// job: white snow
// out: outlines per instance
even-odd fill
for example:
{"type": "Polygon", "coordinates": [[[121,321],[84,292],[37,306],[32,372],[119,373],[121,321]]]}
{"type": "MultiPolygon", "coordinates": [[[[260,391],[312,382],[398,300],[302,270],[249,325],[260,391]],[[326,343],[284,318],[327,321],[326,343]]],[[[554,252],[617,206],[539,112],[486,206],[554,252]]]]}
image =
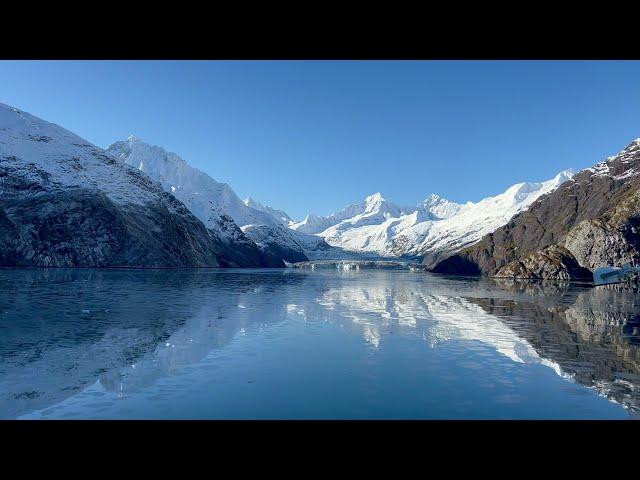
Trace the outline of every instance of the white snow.
{"type": "Polygon", "coordinates": [[[420,255],[432,252],[456,250],[476,242],[483,236],[505,224],[516,214],[526,209],[541,196],[552,191],[573,176],[573,170],[567,170],[544,182],[536,183],[521,183],[514,185],[501,194],[476,203],[456,204],[436,195],[431,195],[413,209],[397,206],[387,201],[378,193],[367,197],[364,202],[352,205],[329,217],[310,217],[297,224],[293,224],[291,228],[314,231],[331,245],[353,251],[373,253],[383,256],[420,255]]]}
{"type": "MultiPolygon", "coordinates": [[[[596,176],[604,176],[609,174],[610,169],[608,163],[609,162],[601,162],[589,168],[586,169],[591,172],[596,176]]],[[[609,161],[617,157],[609,157],[610,159],[609,161]]]]}
{"type": "Polygon", "coordinates": [[[263,248],[269,243],[304,252],[310,260],[356,258],[365,255],[391,257],[404,255],[418,256],[434,252],[451,252],[476,242],[483,236],[505,224],[516,214],[524,210],[542,195],[553,190],[574,174],[566,170],[547,182],[516,184],[501,194],[475,203],[457,204],[434,194],[429,196],[416,207],[402,207],[389,201],[379,192],[369,195],[364,201],[348,206],[339,212],[326,217],[309,215],[302,222],[295,222],[285,212],[262,205],[249,197],[243,202],[227,184],[217,182],[205,173],[192,167],[176,154],[168,152],[160,147],[148,145],[135,136],[109,146],[108,151],[126,163],[142,170],[182,201],[207,227],[215,229],[221,215],[229,215],[246,235],[263,248]],[[323,240],[334,248],[327,249],[323,240]]]}
{"type": "Polygon", "coordinates": [[[88,188],[102,191],[113,201],[120,204],[143,204],[153,201],[161,201],[162,188],[134,169],[114,161],[105,151],[63,128],[38,118],[19,109],[0,103],[0,160],[5,167],[18,169],[16,174],[27,180],[42,184],[46,183],[51,188],[88,188]],[[42,172],[48,175],[48,180],[44,180],[42,172]]]}
{"type": "Polygon", "coordinates": [[[639,172],[633,168],[631,168],[619,175],[614,176],[613,179],[617,180],[621,180],[635,176],[639,174],[640,172],[639,172]]]}
{"type": "Polygon", "coordinates": [[[106,150],[114,157],[127,164],[139,169],[161,184],[166,191],[171,191],[173,195],[185,204],[189,210],[209,228],[217,232],[222,238],[225,233],[220,231],[218,225],[222,215],[227,215],[253,240],[261,247],[268,240],[290,249],[304,252],[309,259],[318,259],[330,254],[335,249],[322,249],[324,242],[322,238],[289,229],[288,224],[292,221],[285,212],[266,207],[250,199],[244,203],[228,184],[218,182],[205,173],[191,166],[177,154],[168,152],[161,147],[150,145],[132,135],[127,140],[114,143],[106,150]]]}
{"type": "Polygon", "coordinates": [[[369,196],[362,202],[348,206],[336,214],[333,214],[327,217],[320,217],[313,214],[308,215],[302,222],[292,223],[291,228],[297,231],[316,234],[325,230],[342,222],[346,222],[352,226],[378,224],[387,219],[395,217],[409,211],[388,201],[379,192],[369,196]]]}
{"type": "Polygon", "coordinates": [[[281,210],[275,209],[269,206],[266,206],[256,201],[250,197],[248,197],[243,202],[246,206],[256,210],[264,212],[270,215],[280,221],[283,225],[288,226],[294,223],[287,213],[281,210]]]}

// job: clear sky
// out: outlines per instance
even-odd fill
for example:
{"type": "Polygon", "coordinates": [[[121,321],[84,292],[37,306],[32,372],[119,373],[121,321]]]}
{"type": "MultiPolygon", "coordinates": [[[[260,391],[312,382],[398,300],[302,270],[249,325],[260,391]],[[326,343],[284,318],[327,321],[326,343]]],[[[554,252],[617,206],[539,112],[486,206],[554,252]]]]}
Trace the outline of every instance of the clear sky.
{"type": "Polygon", "coordinates": [[[219,181],[228,182],[242,198],[247,196],[286,211],[295,218],[302,218],[309,212],[326,215],[377,191],[400,205],[414,205],[433,192],[459,203],[499,193],[516,182],[546,180],[565,168],[583,168],[616,153],[640,135],[640,62],[442,61],[266,61],[248,62],[52,61],[24,62],[0,61],[0,100],[62,126],[103,148],[132,134],[174,152],[219,181]]]}

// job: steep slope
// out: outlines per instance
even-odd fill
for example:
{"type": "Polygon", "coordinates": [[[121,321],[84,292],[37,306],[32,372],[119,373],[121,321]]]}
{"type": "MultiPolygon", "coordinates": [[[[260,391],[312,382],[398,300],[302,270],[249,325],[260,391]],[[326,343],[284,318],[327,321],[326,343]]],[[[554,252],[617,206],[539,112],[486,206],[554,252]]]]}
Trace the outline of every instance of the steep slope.
{"type": "Polygon", "coordinates": [[[264,206],[260,209],[252,208],[240,199],[229,185],[217,182],[207,174],[191,166],[175,153],[168,152],[157,146],[152,146],[133,136],[126,140],[114,143],[106,150],[115,158],[143,172],[159,182],[165,190],[169,191],[185,204],[193,214],[209,228],[216,229],[221,218],[228,217],[267,255],[290,262],[304,261],[318,256],[322,257],[325,253],[332,250],[321,238],[290,230],[277,215],[269,211],[264,206]]]}
{"type": "Polygon", "coordinates": [[[417,247],[410,249],[405,253],[422,256],[424,264],[429,267],[433,266],[440,260],[459,250],[477,242],[485,235],[504,225],[515,215],[527,209],[540,197],[556,189],[571,178],[574,172],[569,169],[560,173],[553,178],[543,182],[526,182],[513,185],[503,193],[493,197],[486,198],[476,203],[469,202],[460,206],[454,214],[442,220],[429,222],[414,226],[401,233],[410,238],[416,238],[417,247]]]}
{"type": "Polygon", "coordinates": [[[429,218],[434,220],[450,218],[459,212],[462,207],[462,205],[452,202],[443,198],[436,194],[432,194],[418,205],[418,210],[427,213],[429,218]]]}
{"type": "Polygon", "coordinates": [[[179,267],[265,265],[265,258],[255,247],[250,251],[240,249],[225,231],[231,231],[223,220],[220,232],[212,233],[180,202],[141,172],[117,162],[103,150],[62,128],[7,105],[0,104],[0,223],[3,227],[0,236],[0,266],[90,266],[179,267]]]}
{"type": "Polygon", "coordinates": [[[478,241],[486,234],[507,223],[513,216],[529,207],[537,198],[555,189],[571,177],[573,172],[568,170],[545,182],[516,184],[501,194],[476,203],[456,204],[436,195],[431,195],[414,208],[400,207],[384,199],[379,193],[368,197],[364,202],[352,205],[329,217],[317,217],[309,216],[302,222],[292,224],[291,228],[314,233],[324,238],[329,244],[343,249],[379,255],[385,257],[422,257],[425,265],[429,266],[459,250],[478,241]]]}
{"type": "Polygon", "coordinates": [[[294,223],[287,213],[281,210],[275,209],[269,206],[266,206],[260,203],[249,197],[243,201],[246,206],[255,210],[261,211],[270,215],[287,227],[291,224],[294,223]]]}
{"type": "Polygon", "coordinates": [[[564,248],[568,253],[563,258],[557,257],[553,270],[567,272],[571,263],[575,261],[581,267],[591,269],[601,265],[622,263],[640,259],[640,209],[639,204],[640,174],[640,139],[633,142],[618,154],[590,168],[580,171],[573,178],[554,191],[540,198],[527,210],[516,216],[504,226],[485,236],[479,243],[456,254],[439,263],[433,271],[441,273],[476,274],[538,278],[557,278],[555,273],[542,273],[537,259],[542,259],[538,253],[553,245],[564,248]]]}

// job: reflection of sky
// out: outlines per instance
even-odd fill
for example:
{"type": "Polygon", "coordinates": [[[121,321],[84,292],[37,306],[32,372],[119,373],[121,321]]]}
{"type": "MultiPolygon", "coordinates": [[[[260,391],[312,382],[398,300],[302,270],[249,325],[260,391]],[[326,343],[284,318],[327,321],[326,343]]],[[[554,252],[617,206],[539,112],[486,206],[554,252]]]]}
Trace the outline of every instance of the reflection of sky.
{"type": "MultiPolygon", "coordinates": [[[[50,395],[52,402],[31,409],[35,418],[46,412],[75,412],[81,416],[92,416],[96,398],[100,397],[102,408],[113,412],[110,398],[139,405],[138,414],[144,416],[146,398],[182,397],[166,407],[176,415],[188,415],[190,402],[202,399],[197,411],[206,418],[226,394],[232,400],[250,385],[255,389],[265,388],[266,383],[282,381],[282,387],[263,390],[261,395],[272,402],[283,401],[283,394],[291,398],[290,412],[299,409],[303,418],[314,413],[312,405],[300,406],[293,399],[309,403],[315,388],[320,398],[339,381],[356,402],[370,402],[369,409],[353,410],[355,418],[367,412],[386,411],[377,402],[399,402],[395,396],[406,387],[434,403],[433,387],[442,391],[444,405],[433,403],[429,408],[446,416],[446,395],[470,395],[477,402],[490,402],[497,384],[505,390],[500,398],[513,397],[515,385],[535,381],[524,377],[542,367],[542,383],[530,392],[529,403],[546,388],[555,390],[557,409],[546,412],[551,417],[561,411],[563,402],[575,401],[547,376],[568,378],[554,359],[541,357],[531,344],[500,319],[459,295],[464,292],[450,288],[450,283],[424,284],[426,276],[380,272],[346,280],[338,274],[260,275],[243,274],[190,288],[178,289],[168,296],[167,289],[137,288],[133,303],[139,304],[139,295],[160,303],[168,313],[187,317],[178,328],[154,331],[153,322],[144,328],[107,330],[89,349],[113,350],[117,355],[109,360],[99,359],[103,366],[79,350],[50,347],[36,369],[21,366],[22,387],[32,389],[56,389],[56,379],[66,378],[64,385],[72,385],[77,368],[69,370],[60,366],[90,364],[84,371],[106,370],[92,378],[83,373],[84,386],[69,395],[50,395]],[[127,363],[121,353],[141,335],[157,338],[155,344],[127,363]],[[492,381],[482,381],[482,376],[468,376],[476,369],[494,376],[492,381]],[[55,358],[57,363],[47,365],[48,378],[39,377],[43,363],[55,358]],[[263,372],[263,379],[254,385],[257,370],[263,372]]],[[[264,400],[257,397],[244,403],[225,403],[215,412],[234,412],[242,418],[249,410],[265,417],[283,415],[275,406],[273,412],[256,403],[264,400]]],[[[403,411],[409,417],[424,414],[417,404],[408,403],[403,411]]],[[[0,375],[1,385],[16,388],[16,376],[0,375]]],[[[349,411],[351,404],[335,405],[337,418],[349,411]]],[[[478,415],[490,418],[510,411],[496,409],[478,415]]],[[[513,403],[510,415],[517,416],[517,402],[513,403]]],[[[504,289],[495,293],[505,296],[504,289]]],[[[461,289],[474,290],[473,285],[461,289]]]]}

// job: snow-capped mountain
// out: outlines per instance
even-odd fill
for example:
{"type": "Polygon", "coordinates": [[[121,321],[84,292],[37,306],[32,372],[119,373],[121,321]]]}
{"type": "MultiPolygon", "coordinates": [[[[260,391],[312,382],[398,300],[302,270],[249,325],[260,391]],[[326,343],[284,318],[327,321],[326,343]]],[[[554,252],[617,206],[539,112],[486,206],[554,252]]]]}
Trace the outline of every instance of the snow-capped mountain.
{"type": "Polygon", "coordinates": [[[177,154],[169,152],[158,146],[152,146],[131,135],[127,140],[114,143],[107,150],[112,156],[145,173],[160,183],[162,187],[184,203],[194,215],[198,218],[209,228],[215,228],[221,218],[227,216],[266,253],[276,255],[289,263],[325,257],[329,255],[341,258],[342,252],[330,246],[320,237],[288,229],[288,215],[252,201],[244,203],[229,185],[216,181],[207,174],[191,166],[177,154]]]}
{"type": "Polygon", "coordinates": [[[290,225],[293,229],[315,233],[325,239],[329,245],[352,251],[364,252],[387,257],[409,256],[414,257],[424,256],[426,266],[460,249],[476,242],[485,235],[504,225],[516,214],[526,209],[541,196],[554,190],[573,176],[573,171],[567,169],[548,181],[536,183],[521,183],[514,185],[501,194],[484,199],[476,203],[456,204],[436,195],[431,195],[414,208],[400,207],[386,200],[378,193],[367,197],[364,202],[352,205],[335,214],[326,217],[308,216],[304,221],[290,225]]]}
{"type": "Polygon", "coordinates": [[[421,210],[426,213],[427,213],[431,220],[446,219],[458,213],[462,205],[445,199],[436,194],[432,194],[418,205],[418,210],[421,210]]]}
{"type": "Polygon", "coordinates": [[[173,267],[196,266],[282,266],[281,260],[271,261],[236,228],[221,217],[216,232],[209,231],[182,203],[143,173],[117,161],[103,150],[59,126],[45,121],[15,108],[0,103],[0,266],[138,266],[173,267]]]}
{"type": "Polygon", "coordinates": [[[378,224],[389,218],[397,217],[406,210],[388,201],[386,201],[379,192],[369,196],[362,202],[350,205],[339,212],[326,217],[321,217],[311,214],[306,217],[304,221],[291,223],[290,228],[301,232],[313,234],[318,234],[333,226],[338,225],[343,222],[353,227],[363,225],[378,224]]]}
{"type": "Polygon", "coordinates": [[[402,242],[397,242],[396,252],[406,254],[424,256],[424,263],[428,266],[460,249],[477,242],[485,235],[492,232],[509,222],[512,217],[521,212],[528,209],[538,198],[553,191],[565,182],[571,179],[575,172],[569,169],[561,172],[550,180],[532,183],[528,182],[515,184],[503,193],[495,196],[486,198],[476,203],[468,202],[460,207],[454,215],[439,221],[425,222],[421,225],[415,224],[399,234],[417,240],[417,246],[406,249],[401,248],[402,242]]]}

